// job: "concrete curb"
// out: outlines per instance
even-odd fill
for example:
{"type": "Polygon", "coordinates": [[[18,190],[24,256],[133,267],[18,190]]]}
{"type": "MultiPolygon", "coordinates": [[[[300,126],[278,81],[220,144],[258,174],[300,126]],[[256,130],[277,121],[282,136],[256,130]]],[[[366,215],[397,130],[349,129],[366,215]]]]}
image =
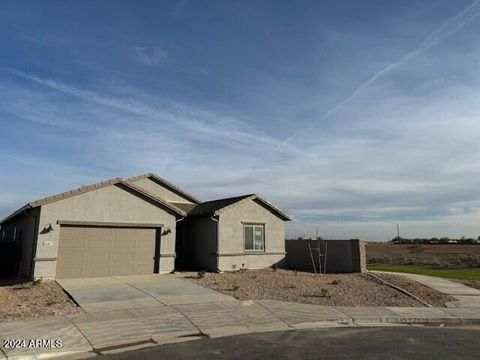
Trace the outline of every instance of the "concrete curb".
{"type": "Polygon", "coordinates": [[[426,306],[426,307],[433,308],[433,305],[430,304],[421,299],[408,291],[398,286],[394,285],[387,281],[377,276],[373,273],[369,272],[366,272],[367,275],[388,286],[409,296],[426,306]]]}
{"type": "Polygon", "coordinates": [[[397,275],[417,282],[435,290],[450,296],[457,300],[446,304],[447,307],[462,308],[475,308],[480,309],[480,290],[468,286],[458,281],[442,278],[424,275],[410,273],[406,273],[387,271],[377,271],[371,270],[370,273],[380,273],[397,275]]]}
{"type": "MultiPolygon", "coordinates": [[[[207,327],[203,322],[206,317],[198,318],[199,314],[182,313],[182,316],[200,331],[176,332],[172,329],[152,337],[140,335],[127,341],[119,330],[117,343],[116,333],[110,334],[116,341],[107,347],[76,349],[63,348],[55,352],[36,349],[10,353],[0,348],[0,359],[17,359],[37,355],[40,359],[51,358],[70,360],[85,358],[92,356],[133,350],[145,347],[210,338],[233,336],[239,334],[278,331],[338,327],[408,326],[416,325],[435,326],[445,326],[480,325],[480,313],[478,309],[428,308],[388,307],[328,307],[304,304],[267,301],[239,303],[239,307],[248,308],[249,312],[257,306],[261,307],[259,315],[267,312],[271,317],[262,318],[260,323],[256,323],[256,315],[252,318],[238,318],[239,310],[234,307],[224,309],[226,319],[231,314],[231,321],[227,323],[218,323],[216,327],[207,327]]],[[[20,331],[6,331],[15,327],[10,322],[9,326],[0,327],[1,338],[18,338],[32,336],[32,333],[20,331]]],[[[80,333],[83,341],[93,344],[99,341],[75,329],[74,335],[78,338],[80,333]]],[[[47,326],[39,329],[35,336],[49,333],[51,329],[47,326]]],[[[102,321],[117,321],[107,316],[104,320],[98,318],[91,322],[97,324],[102,321]]],[[[212,303],[212,308],[220,305],[212,303]]],[[[177,311],[172,307],[172,312],[177,311]]],[[[51,320],[45,319],[46,323],[51,320]]]]}

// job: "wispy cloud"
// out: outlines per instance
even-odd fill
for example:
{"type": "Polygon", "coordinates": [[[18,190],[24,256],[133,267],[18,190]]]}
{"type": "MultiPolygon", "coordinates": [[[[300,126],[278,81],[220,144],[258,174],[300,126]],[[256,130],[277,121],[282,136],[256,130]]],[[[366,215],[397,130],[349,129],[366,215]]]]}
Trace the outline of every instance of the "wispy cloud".
{"type": "Polygon", "coordinates": [[[169,58],[169,54],[166,50],[159,47],[151,46],[135,46],[134,49],[136,58],[141,62],[148,65],[157,65],[165,62],[169,58]]]}
{"type": "Polygon", "coordinates": [[[57,91],[91,102],[137,116],[136,123],[143,123],[148,120],[150,125],[158,126],[163,123],[167,123],[182,127],[189,132],[185,135],[200,138],[205,141],[234,147],[255,145],[256,150],[262,147],[269,150],[279,141],[264,134],[259,134],[249,130],[247,125],[235,119],[223,116],[217,116],[208,112],[196,109],[183,105],[176,105],[165,107],[153,106],[147,103],[131,98],[118,97],[102,94],[72,86],[56,80],[42,78],[35,75],[16,70],[8,69],[8,72],[22,78],[57,91]],[[151,119],[155,121],[152,125],[151,119]]]}
{"type": "Polygon", "coordinates": [[[463,27],[480,16],[480,0],[476,0],[459,13],[449,19],[423,40],[419,45],[396,61],[391,63],[383,69],[372,76],[352,92],[350,96],[343,100],[327,111],[319,118],[309,124],[301,130],[291,135],[284,140],[283,144],[290,142],[301,134],[308,132],[316,124],[323,121],[331,116],[340,109],[349,103],[361,93],[365,89],[387,74],[391,72],[422,53],[433,47],[454,34],[463,27]]]}

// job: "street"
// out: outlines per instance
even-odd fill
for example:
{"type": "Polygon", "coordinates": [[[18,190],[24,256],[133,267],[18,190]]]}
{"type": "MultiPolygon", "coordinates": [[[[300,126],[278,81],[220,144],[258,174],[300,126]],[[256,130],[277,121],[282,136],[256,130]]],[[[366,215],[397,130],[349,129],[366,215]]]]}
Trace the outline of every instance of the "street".
{"type": "Polygon", "coordinates": [[[397,327],[349,328],[337,328],[287,331],[249,334],[222,338],[200,340],[154,347],[112,355],[108,355],[103,358],[110,360],[133,359],[206,359],[367,359],[371,360],[380,359],[413,359],[417,360],[426,359],[463,359],[478,359],[480,352],[480,327],[458,327],[454,328],[401,326],[397,327]]]}

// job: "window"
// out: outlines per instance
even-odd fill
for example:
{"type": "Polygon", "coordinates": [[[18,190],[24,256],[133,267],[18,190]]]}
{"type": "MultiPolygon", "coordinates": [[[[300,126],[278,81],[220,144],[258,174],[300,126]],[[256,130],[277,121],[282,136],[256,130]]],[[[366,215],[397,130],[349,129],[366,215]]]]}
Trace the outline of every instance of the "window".
{"type": "Polygon", "coordinates": [[[244,225],[244,231],[245,251],[264,251],[265,246],[264,227],[263,225],[244,225]]]}

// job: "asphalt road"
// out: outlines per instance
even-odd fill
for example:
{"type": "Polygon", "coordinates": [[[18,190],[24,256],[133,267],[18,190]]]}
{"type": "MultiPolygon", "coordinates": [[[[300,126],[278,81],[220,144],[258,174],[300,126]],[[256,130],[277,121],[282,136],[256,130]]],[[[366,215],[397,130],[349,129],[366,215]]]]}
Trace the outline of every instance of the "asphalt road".
{"type": "Polygon", "coordinates": [[[480,328],[383,327],[374,328],[338,328],[262,333],[249,334],[222,338],[191,341],[177,344],[170,344],[112,355],[102,356],[106,360],[121,360],[178,359],[210,360],[215,359],[277,359],[367,359],[371,360],[380,359],[412,359],[419,360],[426,359],[430,360],[449,359],[480,359],[480,328]]]}

